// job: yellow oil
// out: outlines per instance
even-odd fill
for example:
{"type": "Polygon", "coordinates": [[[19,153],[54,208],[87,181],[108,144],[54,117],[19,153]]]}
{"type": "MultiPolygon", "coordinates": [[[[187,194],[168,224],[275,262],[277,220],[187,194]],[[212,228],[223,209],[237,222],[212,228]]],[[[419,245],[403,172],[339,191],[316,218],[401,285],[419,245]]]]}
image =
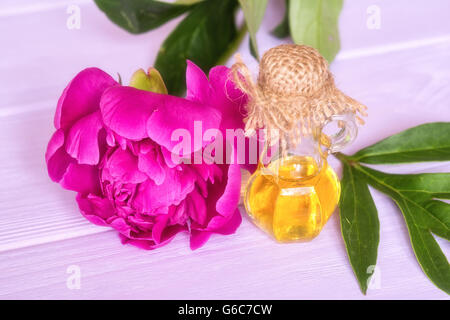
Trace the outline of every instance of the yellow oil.
{"type": "Polygon", "coordinates": [[[296,156],[279,159],[271,163],[265,169],[261,164],[249,180],[244,203],[248,213],[259,227],[275,237],[279,242],[306,241],[310,240],[317,236],[337,206],[340,194],[340,182],[334,170],[323,160],[322,168],[318,168],[317,162],[312,157],[296,156]]]}

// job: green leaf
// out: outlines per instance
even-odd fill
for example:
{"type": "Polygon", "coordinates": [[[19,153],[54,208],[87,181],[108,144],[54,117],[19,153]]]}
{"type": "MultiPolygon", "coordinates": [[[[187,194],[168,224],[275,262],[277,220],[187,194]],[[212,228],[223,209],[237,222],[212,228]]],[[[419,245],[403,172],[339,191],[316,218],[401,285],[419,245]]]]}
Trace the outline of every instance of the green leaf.
{"type": "Polygon", "coordinates": [[[243,10],[247,27],[250,35],[250,39],[251,43],[250,45],[252,54],[259,60],[259,55],[257,43],[256,34],[259,28],[265,12],[267,5],[267,0],[238,0],[243,10]]]}
{"type": "Polygon", "coordinates": [[[379,222],[376,208],[366,182],[363,175],[356,170],[346,162],[343,162],[343,178],[341,182],[342,188],[340,203],[339,202],[341,230],[351,264],[360,286],[362,292],[366,295],[369,279],[371,275],[369,267],[376,265],[378,244],[379,244],[379,222]]]}
{"type": "Polygon", "coordinates": [[[133,75],[130,82],[130,86],[138,89],[143,90],[164,94],[168,94],[166,87],[162,78],[159,72],[154,68],[150,68],[147,73],[142,69],[137,70],[133,75]]]}
{"type": "Polygon", "coordinates": [[[355,161],[372,164],[403,163],[425,161],[441,161],[450,160],[450,123],[446,122],[437,122],[420,125],[389,137],[371,146],[359,151],[349,158],[355,161]]]}
{"type": "Polygon", "coordinates": [[[191,60],[206,72],[218,62],[222,58],[222,54],[226,53],[229,46],[233,44],[237,34],[234,18],[234,12],[237,6],[237,1],[233,0],[209,0],[198,3],[188,15],[175,29],[163,43],[156,59],[155,66],[165,80],[169,94],[182,94],[185,88],[185,81],[186,59],[191,60]]]}
{"type": "Polygon", "coordinates": [[[217,61],[216,65],[221,65],[226,64],[226,63],[231,56],[237,51],[241,44],[247,33],[247,26],[244,24],[242,24],[237,33],[237,34],[233,40],[228,46],[226,50],[217,61]]]}
{"type": "Polygon", "coordinates": [[[450,204],[434,200],[436,198],[448,198],[450,195],[450,173],[431,173],[403,175],[399,174],[388,174],[359,165],[355,167],[368,178],[370,184],[399,202],[408,204],[409,208],[414,210],[416,221],[423,228],[431,230],[436,234],[450,241],[450,225],[448,222],[448,217],[436,212],[436,208],[450,207],[450,204]],[[436,202],[440,203],[438,206],[436,202]]]}
{"type": "Polygon", "coordinates": [[[354,169],[364,175],[366,180],[374,187],[392,198],[400,208],[402,212],[408,228],[412,246],[418,261],[424,272],[436,286],[450,294],[450,266],[445,256],[437,243],[430,232],[432,232],[448,240],[450,239],[448,219],[449,204],[432,200],[435,194],[449,194],[450,188],[446,189],[444,180],[448,179],[448,175],[431,174],[409,175],[396,175],[383,173],[354,163],[354,169]],[[440,209],[446,207],[445,211],[440,211],[437,215],[436,208],[440,209]],[[435,182],[438,186],[433,185],[435,182]]]}
{"type": "MultiPolygon", "coordinates": [[[[336,154],[344,166],[344,174],[343,187],[347,184],[345,176],[350,173],[392,198],[400,209],[407,225],[413,249],[417,259],[423,271],[437,287],[450,294],[450,264],[432,235],[434,234],[450,241],[450,204],[438,199],[450,199],[450,173],[394,174],[385,173],[360,165],[360,162],[375,164],[390,163],[403,163],[421,161],[427,161],[450,160],[450,123],[437,122],[421,125],[404,131],[381,141],[356,153],[352,156],[346,156],[342,154],[336,154]]],[[[363,198],[355,187],[348,191],[351,194],[346,197],[363,198]]],[[[348,209],[345,205],[345,199],[343,194],[341,208],[341,215],[348,215],[348,209]]],[[[366,259],[365,253],[361,253],[359,259],[366,259]]],[[[359,232],[363,228],[355,224],[359,232]]]]}
{"type": "Polygon", "coordinates": [[[447,203],[442,201],[434,200],[430,200],[426,205],[426,210],[432,214],[436,219],[440,220],[443,224],[447,226],[447,229],[450,228],[450,205],[447,203]]]}
{"type": "Polygon", "coordinates": [[[320,0],[296,0],[289,3],[289,23],[291,36],[296,44],[304,44],[315,48],[330,62],[334,59],[340,48],[340,41],[338,29],[338,18],[343,4],[343,0],[334,0],[330,1],[320,0]]]}
{"type": "Polygon", "coordinates": [[[406,194],[410,192],[413,192],[421,194],[427,198],[450,198],[450,173],[422,173],[420,174],[384,174],[383,177],[385,184],[392,186],[400,192],[406,194]]]}
{"type": "Polygon", "coordinates": [[[289,36],[290,35],[289,24],[289,0],[285,0],[286,6],[285,15],[283,19],[270,33],[278,38],[285,38],[289,36]]]}
{"type": "Polygon", "coordinates": [[[249,40],[249,49],[251,54],[254,58],[258,60],[260,59],[258,51],[258,49],[254,47],[254,45],[251,38],[249,40]]]}
{"type": "Polygon", "coordinates": [[[436,286],[444,291],[448,294],[450,294],[450,266],[445,255],[443,253],[430,231],[425,228],[420,227],[415,214],[414,209],[406,200],[395,198],[395,201],[403,213],[408,229],[412,246],[418,261],[423,271],[436,286]]]}
{"type": "Polygon", "coordinates": [[[137,34],[151,30],[160,26],[170,20],[180,15],[193,8],[194,4],[174,4],[152,0],[95,0],[95,2],[100,9],[107,15],[109,19],[124,29],[132,33],[137,34]]]}

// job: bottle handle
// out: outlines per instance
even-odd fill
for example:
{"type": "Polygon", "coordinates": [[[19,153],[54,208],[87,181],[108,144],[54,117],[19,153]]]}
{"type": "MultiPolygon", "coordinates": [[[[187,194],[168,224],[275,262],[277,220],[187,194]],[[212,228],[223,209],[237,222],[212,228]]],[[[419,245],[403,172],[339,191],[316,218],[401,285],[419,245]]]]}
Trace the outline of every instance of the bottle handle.
{"type": "Polygon", "coordinates": [[[325,123],[322,127],[321,134],[321,144],[328,149],[329,152],[332,153],[338,152],[354,141],[357,135],[358,131],[357,125],[355,121],[355,117],[353,113],[346,113],[344,114],[332,115],[325,123]]]}

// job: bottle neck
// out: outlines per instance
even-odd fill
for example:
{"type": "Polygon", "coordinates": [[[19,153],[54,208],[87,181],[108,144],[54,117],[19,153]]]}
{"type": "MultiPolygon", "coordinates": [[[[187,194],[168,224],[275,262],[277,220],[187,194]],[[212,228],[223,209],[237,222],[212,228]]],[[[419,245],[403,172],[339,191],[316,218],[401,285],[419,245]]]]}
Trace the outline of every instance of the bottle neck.
{"type": "Polygon", "coordinates": [[[320,141],[317,135],[306,135],[296,140],[288,138],[283,141],[278,141],[271,146],[266,142],[260,157],[260,169],[266,174],[274,176],[281,179],[291,180],[306,179],[311,179],[320,173],[326,165],[326,159],[327,155],[322,148],[320,141]]]}

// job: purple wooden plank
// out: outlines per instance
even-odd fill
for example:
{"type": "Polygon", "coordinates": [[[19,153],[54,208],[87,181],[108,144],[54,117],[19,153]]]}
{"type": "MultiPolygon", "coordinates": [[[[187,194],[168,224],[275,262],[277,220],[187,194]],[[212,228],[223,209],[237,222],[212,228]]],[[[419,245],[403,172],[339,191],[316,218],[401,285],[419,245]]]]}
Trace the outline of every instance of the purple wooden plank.
{"type": "MultiPolygon", "coordinates": [[[[3,182],[0,187],[0,298],[188,298],[362,298],[347,259],[340,232],[336,213],[317,239],[307,244],[278,245],[269,239],[246,219],[236,235],[225,237],[213,237],[205,247],[195,252],[189,251],[186,235],[180,235],[167,247],[151,252],[121,246],[115,232],[89,225],[79,216],[73,193],[62,190],[46,176],[43,154],[52,129],[51,121],[55,103],[62,89],[74,74],[86,66],[98,66],[113,74],[118,70],[126,81],[135,69],[148,66],[156,54],[156,49],[175,23],[142,36],[131,36],[110,23],[92,4],[82,5],[82,29],[69,31],[65,26],[67,15],[63,7],[26,14],[1,14],[6,5],[14,6],[16,2],[7,1],[0,4],[0,26],[16,31],[0,33],[0,40],[3,44],[0,62],[0,135],[3,139],[0,157],[0,176],[3,182]],[[81,290],[71,290],[66,287],[67,268],[72,265],[81,267],[81,290]]],[[[340,22],[343,50],[332,67],[338,84],[344,91],[370,106],[370,117],[354,145],[345,150],[351,152],[411,126],[425,122],[450,120],[448,102],[450,97],[448,60],[450,24],[444,17],[448,1],[347,1],[340,22]],[[366,27],[367,7],[373,3],[381,8],[381,30],[371,30],[366,27]]],[[[380,287],[369,290],[368,298],[449,298],[433,286],[423,273],[415,260],[402,217],[391,201],[381,194],[374,192],[381,220],[381,240],[379,253],[380,287]]],[[[259,35],[261,51],[281,42],[267,34],[283,14],[278,8],[283,1],[271,2],[259,35]]],[[[448,164],[430,164],[385,168],[394,172],[449,170],[448,164]]],[[[240,49],[246,61],[254,67],[245,42],[240,49]]],[[[438,240],[447,255],[450,250],[449,242],[438,240]]],[[[338,167],[337,161],[332,160],[332,165],[338,167]]]]}
{"type": "MultiPolygon", "coordinates": [[[[227,237],[213,237],[206,246],[194,252],[189,251],[186,235],[182,234],[162,250],[148,252],[132,247],[121,247],[114,231],[1,253],[0,258],[0,298],[29,298],[33,299],[50,298],[98,299],[107,298],[166,299],[206,299],[210,298],[229,299],[237,298],[256,299],[363,298],[348,263],[335,214],[318,238],[311,243],[301,244],[279,245],[269,239],[246,219],[237,234],[227,237]],[[66,270],[71,266],[79,267],[81,274],[81,289],[69,289],[66,284],[69,277],[66,270]]],[[[435,288],[427,279],[415,261],[401,216],[389,201],[383,201],[383,197],[375,192],[382,227],[379,254],[379,285],[368,291],[367,299],[401,298],[446,299],[446,294],[435,288]]]]}

